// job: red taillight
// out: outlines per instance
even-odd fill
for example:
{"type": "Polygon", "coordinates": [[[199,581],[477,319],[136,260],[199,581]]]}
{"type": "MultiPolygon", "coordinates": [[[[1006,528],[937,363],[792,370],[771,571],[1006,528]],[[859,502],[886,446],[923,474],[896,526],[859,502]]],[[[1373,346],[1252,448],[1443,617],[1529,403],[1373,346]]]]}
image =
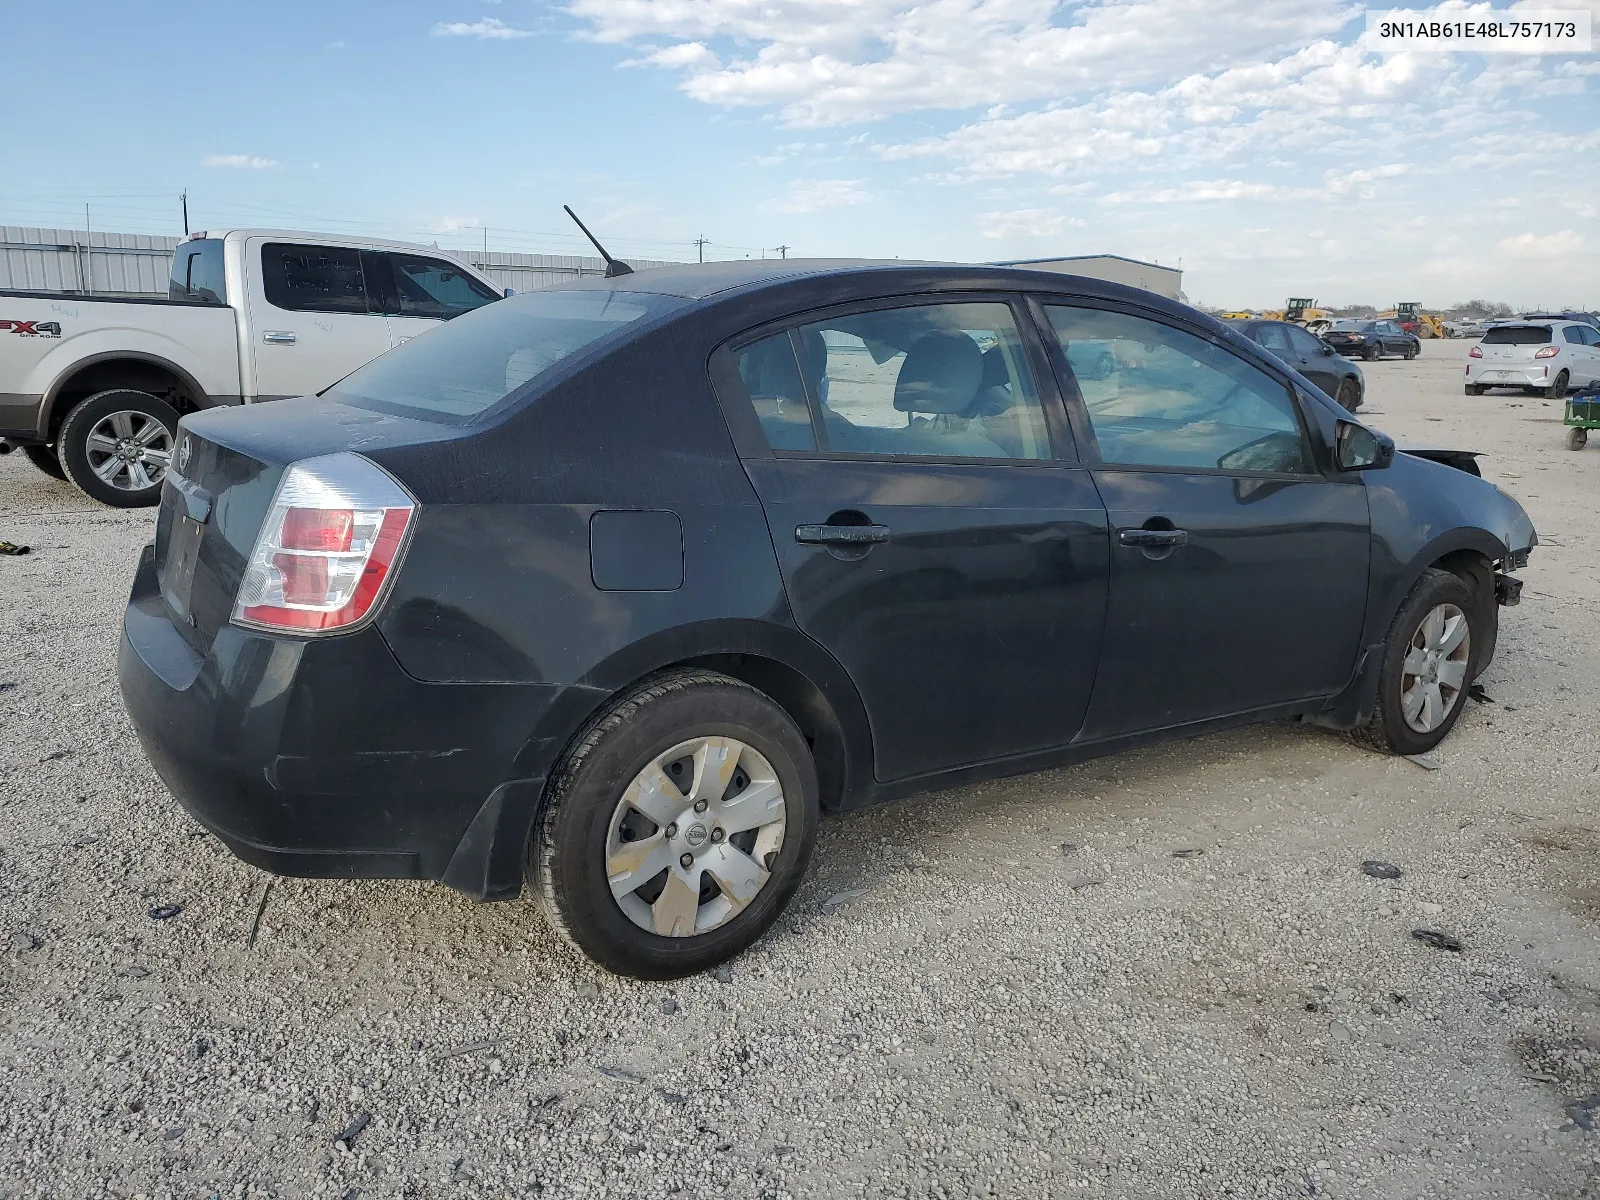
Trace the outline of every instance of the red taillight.
{"type": "Polygon", "coordinates": [[[1481,348],[1478,346],[1473,346],[1469,351],[1469,357],[1481,359],[1483,356],[1481,348]]]}
{"type": "Polygon", "coordinates": [[[1555,357],[1559,352],[1560,348],[1557,346],[1545,346],[1537,351],[1534,356],[1537,359],[1543,359],[1555,357]]]}
{"type": "Polygon", "coordinates": [[[232,614],[236,622],[265,628],[308,633],[337,631],[363,621],[373,610],[393,572],[416,508],[414,501],[385,471],[358,455],[343,453],[300,462],[287,469],[249,559],[232,614]]]}

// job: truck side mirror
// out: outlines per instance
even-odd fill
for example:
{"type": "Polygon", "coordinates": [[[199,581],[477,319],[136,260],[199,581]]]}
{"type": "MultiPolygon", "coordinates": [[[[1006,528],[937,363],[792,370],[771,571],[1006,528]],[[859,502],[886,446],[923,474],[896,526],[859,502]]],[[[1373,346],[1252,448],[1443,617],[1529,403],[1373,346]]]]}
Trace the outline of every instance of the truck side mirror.
{"type": "Polygon", "coordinates": [[[1391,438],[1352,421],[1339,420],[1336,427],[1335,456],[1337,468],[1342,471],[1354,471],[1384,469],[1392,464],[1396,446],[1391,438]]]}

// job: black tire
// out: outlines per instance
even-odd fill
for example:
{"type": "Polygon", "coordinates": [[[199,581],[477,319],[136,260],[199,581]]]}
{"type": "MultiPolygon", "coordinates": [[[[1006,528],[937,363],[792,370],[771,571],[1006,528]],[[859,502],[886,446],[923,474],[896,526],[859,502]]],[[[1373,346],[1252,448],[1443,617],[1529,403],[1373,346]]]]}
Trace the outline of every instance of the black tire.
{"type": "Polygon", "coordinates": [[[58,456],[66,478],[91,498],[110,506],[124,508],[148,506],[157,503],[176,437],[179,414],[169,405],[150,394],[130,389],[110,389],[85,398],[68,413],[57,435],[58,456]],[[165,458],[159,459],[153,456],[140,461],[137,470],[151,481],[146,485],[136,485],[133,469],[118,472],[113,478],[129,478],[128,486],[119,486],[96,473],[95,464],[105,456],[88,441],[100,423],[120,413],[130,414],[128,426],[136,435],[145,435],[151,421],[165,429],[165,458]]]}
{"type": "Polygon", "coordinates": [[[1472,396],[1481,396],[1485,394],[1485,387],[1482,385],[1466,384],[1465,387],[1465,394],[1472,396]]]}
{"type": "Polygon", "coordinates": [[[1347,411],[1354,413],[1359,407],[1361,402],[1359,388],[1353,379],[1347,378],[1338,385],[1336,400],[1347,411]]]}
{"type": "Polygon", "coordinates": [[[1430,568],[1412,589],[1393,620],[1383,652],[1376,703],[1368,723],[1350,733],[1353,740],[1371,749],[1401,755],[1414,755],[1432,750],[1447,736],[1460,715],[1475,675],[1474,669],[1487,660],[1496,632],[1487,625],[1498,616],[1491,608],[1486,619],[1484,606],[1460,577],[1442,569],[1430,568]],[[1445,715],[1435,728],[1426,732],[1417,731],[1405,720],[1401,700],[1403,663],[1425,617],[1440,604],[1454,604],[1467,618],[1469,668],[1445,715]]]}
{"type": "Polygon", "coordinates": [[[1588,430],[1581,427],[1569,427],[1566,434],[1566,448],[1571,451],[1580,451],[1585,448],[1588,438],[1588,430]]]}
{"type": "Polygon", "coordinates": [[[1403,354],[1404,360],[1410,361],[1416,358],[1420,352],[1420,341],[1407,346],[1403,354]]]}
{"type": "Polygon", "coordinates": [[[1369,362],[1377,360],[1381,356],[1382,350],[1380,345],[1368,345],[1363,348],[1361,353],[1364,360],[1369,362]]]}
{"type": "Polygon", "coordinates": [[[585,730],[553,776],[530,848],[529,872],[552,924],[579,949],[610,971],[643,979],[671,979],[699,972],[732,958],[757,940],[776,920],[802,881],[816,836],[820,815],[816,769],[805,739],[788,714],[767,696],[739,680],[705,670],[678,670],[648,680],[606,708],[585,730]],[[708,931],[678,937],[661,935],[635,924],[613,896],[605,865],[613,815],[626,789],[652,760],[679,743],[701,736],[732,736],[758,752],[771,766],[782,789],[785,824],[781,844],[767,868],[770,875],[745,908],[708,931]]]}
{"type": "Polygon", "coordinates": [[[1551,384],[1545,393],[1545,399],[1564,399],[1568,391],[1570,379],[1568,371],[1562,370],[1551,384]]]}
{"type": "Polygon", "coordinates": [[[21,448],[26,458],[40,471],[58,480],[66,480],[66,476],[54,451],[51,447],[40,445],[28,445],[21,448]]]}

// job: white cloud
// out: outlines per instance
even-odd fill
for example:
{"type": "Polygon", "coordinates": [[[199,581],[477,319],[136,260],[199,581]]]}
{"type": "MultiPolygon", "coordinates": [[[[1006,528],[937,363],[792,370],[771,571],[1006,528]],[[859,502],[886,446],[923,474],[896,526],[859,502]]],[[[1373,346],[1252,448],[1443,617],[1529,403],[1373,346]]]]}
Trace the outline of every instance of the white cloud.
{"type": "Polygon", "coordinates": [[[469,229],[477,229],[481,227],[481,221],[475,217],[447,216],[440,219],[437,224],[441,233],[454,233],[469,229]]]}
{"type": "Polygon", "coordinates": [[[1578,253],[1585,248],[1585,239],[1572,229],[1564,229],[1556,232],[1544,235],[1527,232],[1499,240],[1498,247],[1502,252],[1518,256],[1545,259],[1557,259],[1578,253]]]}
{"type": "Polygon", "coordinates": [[[989,239],[1044,238],[1060,236],[1069,226],[1082,226],[1087,223],[1082,219],[1041,208],[1027,208],[1015,210],[981,213],[982,236],[989,239]]]}
{"type": "Polygon", "coordinates": [[[243,154],[212,154],[201,158],[202,165],[209,167],[255,169],[268,169],[278,167],[279,163],[275,160],[268,158],[243,154]]]}
{"type": "Polygon", "coordinates": [[[497,18],[485,17],[475,22],[440,22],[433,27],[431,35],[437,37],[471,37],[486,40],[511,40],[538,36],[538,32],[509,26],[497,18]]]}
{"type": "Polygon", "coordinates": [[[861,185],[861,181],[850,179],[818,179],[798,181],[792,184],[786,198],[763,206],[763,211],[780,214],[806,214],[832,209],[862,205],[874,199],[861,185]]]}

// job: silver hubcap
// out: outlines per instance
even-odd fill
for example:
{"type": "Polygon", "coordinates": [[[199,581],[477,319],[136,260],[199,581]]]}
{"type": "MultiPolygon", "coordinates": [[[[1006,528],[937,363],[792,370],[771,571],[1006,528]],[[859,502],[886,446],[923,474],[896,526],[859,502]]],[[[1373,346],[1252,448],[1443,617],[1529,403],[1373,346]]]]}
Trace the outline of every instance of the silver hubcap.
{"type": "Polygon", "coordinates": [[[1430,733],[1441,725],[1458,703],[1464,687],[1470,652],[1470,633],[1466,616],[1458,606],[1448,603],[1437,606],[1427,614],[1413,635],[1402,666],[1401,687],[1401,711],[1409,727],[1420,733],[1430,733]]]}
{"type": "Polygon", "coordinates": [[[96,423],[86,439],[86,456],[90,468],[101,481],[119,490],[134,491],[144,490],[162,481],[170,466],[172,450],[172,434],[160,421],[147,414],[132,410],[111,413],[96,423]]]}
{"type": "Polygon", "coordinates": [[[702,737],[679,743],[656,758],[629,784],[612,815],[606,844],[606,868],[612,893],[623,912],[639,927],[661,936],[688,937],[715,929],[747,907],[765,886],[782,845],[785,827],[785,800],[775,771],[759,752],[739,741],[724,737],[702,737]]]}

